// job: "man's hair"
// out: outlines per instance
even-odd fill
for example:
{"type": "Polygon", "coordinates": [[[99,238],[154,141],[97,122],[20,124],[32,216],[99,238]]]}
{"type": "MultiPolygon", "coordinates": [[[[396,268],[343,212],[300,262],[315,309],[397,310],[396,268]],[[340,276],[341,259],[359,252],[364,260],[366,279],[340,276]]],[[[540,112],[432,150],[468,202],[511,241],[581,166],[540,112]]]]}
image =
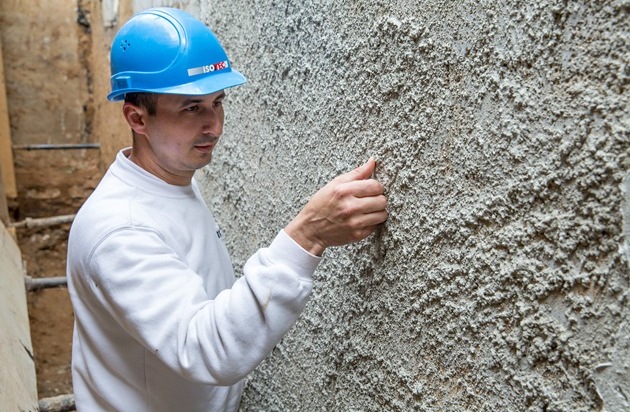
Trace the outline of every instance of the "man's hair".
{"type": "Polygon", "coordinates": [[[130,93],[126,93],[124,100],[134,105],[145,108],[150,116],[156,115],[158,94],[157,93],[141,92],[134,92],[130,93]]]}

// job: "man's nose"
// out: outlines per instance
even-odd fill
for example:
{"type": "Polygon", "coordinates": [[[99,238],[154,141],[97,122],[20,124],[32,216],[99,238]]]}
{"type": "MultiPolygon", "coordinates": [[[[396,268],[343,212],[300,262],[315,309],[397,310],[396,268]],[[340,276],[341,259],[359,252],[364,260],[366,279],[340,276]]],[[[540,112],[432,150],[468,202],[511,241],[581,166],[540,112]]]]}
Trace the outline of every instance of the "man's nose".
{"type": "Polygon", "coordinates": [[[218,137],[222,135],[223,119],[223,111],[219,108],[212,107],[207,109],[204,117],[204,132],[218,137]]]}

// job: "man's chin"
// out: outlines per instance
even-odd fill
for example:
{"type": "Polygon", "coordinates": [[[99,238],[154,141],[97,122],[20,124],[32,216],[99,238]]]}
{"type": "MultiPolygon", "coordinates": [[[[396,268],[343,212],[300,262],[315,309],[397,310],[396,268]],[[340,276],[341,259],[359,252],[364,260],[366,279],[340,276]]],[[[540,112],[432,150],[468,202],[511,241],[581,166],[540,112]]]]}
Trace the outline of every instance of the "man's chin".
{"type": "Polygon", "coordinates": [[[207,159],[202,162],[200,162],[197,168],[197,170],[207,166],[211,164],[212,160],[212,155],[210,154],[207,159]]]}

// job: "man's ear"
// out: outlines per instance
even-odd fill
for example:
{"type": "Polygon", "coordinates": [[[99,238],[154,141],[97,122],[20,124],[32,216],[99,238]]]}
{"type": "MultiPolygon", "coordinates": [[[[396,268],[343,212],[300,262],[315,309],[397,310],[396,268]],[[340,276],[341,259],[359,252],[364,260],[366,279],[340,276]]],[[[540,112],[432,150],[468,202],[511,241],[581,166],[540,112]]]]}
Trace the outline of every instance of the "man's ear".
{"type": "Polygon", "coordinates": [[[127,122],[133,131],[139,134],[146,135],[146,118],[148,115],[147,111],[143,108],[128,102],[125,102],[122,109],[123,110],[123,114],[127,122]]]}

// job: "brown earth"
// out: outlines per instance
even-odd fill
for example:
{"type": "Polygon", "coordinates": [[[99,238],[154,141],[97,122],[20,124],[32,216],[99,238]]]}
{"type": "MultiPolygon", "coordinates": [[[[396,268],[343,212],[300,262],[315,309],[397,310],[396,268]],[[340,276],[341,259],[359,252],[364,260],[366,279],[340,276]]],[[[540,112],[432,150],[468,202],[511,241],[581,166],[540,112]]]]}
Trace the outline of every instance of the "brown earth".
{"type": "MultiPolygon", "coordinates": [[[[2,54],[9,112],[18,198],[9,200],[11,220],[17,222],[30,218],[43,218],[75,213],[99,181],[106,164],[111,162],[119,148],[130,144],[130,132],[120,113],[120,105],[109,103],[104,97],[109,91],[109,48],[117,27],[103,26],[103,2],[95,0],[80,0],[73,2],[55,1],[0,1],[0,31],[2,35],[2,54]],[[73,150],[24,150],[17,147],[35,143],[62,143],[75,144],[83,142],[102,142],[100,150],[87,149],[73,150]]],[[[27,297],[37,375],[39,398],[48,397],[71,392],[70,360],[73,313],[66,288],[28,292],[27,297]]],[[[18,244],[26,265],[27,275],[33,277],[55,277],[65,275],[66,252],[69,224],[36,229],[16,228],[18,244]]],[[[124,23],[132,13],[132,2],[121,2],[118,8],[117,23],[124,23]]]]}
{"type": "MultiPolygon", "coordinates": [[[[16,179],[18,188],[18,198],[11,211],[15,222],[28,218],[40,218],[74,214],[97,184],[102,174],[98,168],[99,155],[98,150],[15,150],[16,179]]],[[[71,346],[73,322],[73,313],[67,289],[63,287],[28,292],[27,299],[37,378],[39,399],[72,392],[71,367],[71,346]]],[[[43,228],[17,228],[17,238],[28,276],[35,278],[65,276],[67,241],[70,223],[43,228]]]]}

